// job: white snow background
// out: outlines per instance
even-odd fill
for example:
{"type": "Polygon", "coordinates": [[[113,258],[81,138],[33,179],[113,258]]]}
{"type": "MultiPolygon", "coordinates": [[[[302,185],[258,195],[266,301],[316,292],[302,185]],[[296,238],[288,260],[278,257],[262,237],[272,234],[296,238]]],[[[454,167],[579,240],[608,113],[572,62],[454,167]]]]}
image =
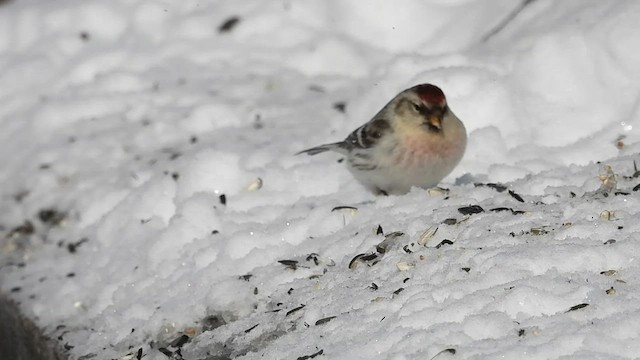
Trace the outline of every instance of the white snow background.
{"type": "Polygon", "coordinates": [[[412,359],[627,359],[640,357],[640,194],[634,161],[640,165],[640,1],[535,0],[497,33],[490,35],[523,4],[513,0],[356,0],[272,1],[12,0],[0,5],[0,285],[28,316],[65,347],[72,359],[412,359]],[[415,189],[403,196],[375,197],[354,181],[336,154],[293,156],[298,150],[341,139],[372,116],[397,92],[424,81],[440,86],[468,130],[469,144],[463,161],[441,185],[450,191],[415,189]],[[484,211],[465,215],[459,209],[478,204],[484,211]]]}

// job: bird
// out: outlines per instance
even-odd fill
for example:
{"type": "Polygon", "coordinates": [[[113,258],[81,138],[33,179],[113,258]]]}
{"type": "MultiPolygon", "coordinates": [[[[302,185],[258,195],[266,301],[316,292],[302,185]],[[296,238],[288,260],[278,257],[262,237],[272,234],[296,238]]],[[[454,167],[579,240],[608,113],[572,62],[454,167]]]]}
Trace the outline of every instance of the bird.
{"type": "Polygon", "coordinates": [[[367,189],[377,195],[399,195],[407,193],[414,187],[427,189],[437,186],[440,181],[452,171],[462,158],[466,149],[467,137],[465,126],[449,107],[444,92],[436,85],[427,83],[414,86],[399,93],[366,123],[354,130],[342,141],[320,145],[301,151],[296,154],[314,155],[328,151],[333,151],[345,156],[348,169],[356,179],[367,189]]]}

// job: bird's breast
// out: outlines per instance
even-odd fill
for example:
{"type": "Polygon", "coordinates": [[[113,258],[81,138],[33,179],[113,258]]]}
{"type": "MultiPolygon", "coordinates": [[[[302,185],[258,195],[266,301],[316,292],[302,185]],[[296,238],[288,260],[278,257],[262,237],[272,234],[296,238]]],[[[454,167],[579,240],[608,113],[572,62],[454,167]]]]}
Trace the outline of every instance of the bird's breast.
{"type": "Polygon", "coordinates": [[[434,163],[436,163],[450,159],[458,159],[464,151],[465,144],[461,141],[450,139],[447,141],[432,137],[428,140],[421,136],[408,136],[401,140],[393,151],[394,162],[399,165],[404,167],[423,166],[429,166],[434,163]]]}

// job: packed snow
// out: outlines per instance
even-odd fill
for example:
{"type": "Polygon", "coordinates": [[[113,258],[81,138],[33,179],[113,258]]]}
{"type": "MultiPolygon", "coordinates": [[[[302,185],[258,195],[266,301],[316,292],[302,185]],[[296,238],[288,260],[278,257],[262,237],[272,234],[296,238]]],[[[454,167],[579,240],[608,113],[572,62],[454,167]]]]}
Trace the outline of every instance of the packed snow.
{"type": "Polygon", "coordinates": [[[352,0],[272,1],[14,0],[0,3],[0,287],[73,359],[498,359],[633,359],[640,355],[640,276],[639,257],[640,167],[640,48],[640,2],[584,0],[442,0],[366,1],[352,0]],[[381,197],[369,193],[351,177],[339,155],[293,156],[302,149],[341,139],[372,116],[397,92],[419,83],[433,83],[445,90],[450,107],[464,121],[470,139],[464,159],[437,189],[414,189],[406,195],[381,197]]]}

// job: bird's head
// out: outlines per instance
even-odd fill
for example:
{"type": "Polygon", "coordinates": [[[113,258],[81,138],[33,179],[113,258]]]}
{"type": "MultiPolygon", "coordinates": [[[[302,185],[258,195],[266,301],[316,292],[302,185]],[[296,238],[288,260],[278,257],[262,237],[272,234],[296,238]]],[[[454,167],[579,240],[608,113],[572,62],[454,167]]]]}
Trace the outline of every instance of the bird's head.
{"type": "Polygon", "coordinates": [[[431,84],[420,84],[404,91],[399,94],[395,103],[395,111],[400,116],[400,120],[410,126],[418,126],[434,134],[441,133],[443,128],[443,119],[449,111],[445,95],[439,87],[431,84]]]}

